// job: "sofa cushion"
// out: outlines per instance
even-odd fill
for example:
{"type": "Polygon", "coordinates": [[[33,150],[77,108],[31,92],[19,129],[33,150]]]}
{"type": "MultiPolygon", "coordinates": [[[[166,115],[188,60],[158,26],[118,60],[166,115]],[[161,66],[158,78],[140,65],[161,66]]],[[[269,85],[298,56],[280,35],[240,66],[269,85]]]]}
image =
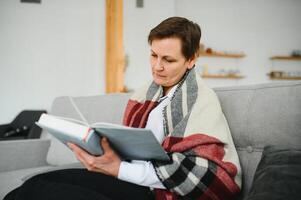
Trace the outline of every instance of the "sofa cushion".
{"type": "Polygon", "coordinates": [[[65,145],[57,139],[50,135],[48,135],[44,138],[49,137],[51,141],[51,142],[49,150],[47,156],[47,162],[52,165],[63,165],[71,163],[78,162],[77,158],[76,157],[72,151],[65,145]]]}
{"type": "Polygon", "coordinates": [[[243,173],[241,174],[243,175],[242,180],[242,190],[240,196],[242,197],[246,195],[250,190],[254,174],[255,174],[257,164],[258,164],[261,158],[262,152],[263,149],[255,148],[250,147],[252,146],[248,146],[244,148],[241,147],[237,148],[238,155],[239,157],[242,170],[243,173]]]}
{"type": "Polygon", "coordinates": [[[294,149],[282,148],[275,146],[269,146],[265,147],[260,161],[255,173],[253,182],[252,187],[250,192],[244,200],[257,200],[278,199],[295,200],[300,198],[301,196],[301,149],[294,149]]]}

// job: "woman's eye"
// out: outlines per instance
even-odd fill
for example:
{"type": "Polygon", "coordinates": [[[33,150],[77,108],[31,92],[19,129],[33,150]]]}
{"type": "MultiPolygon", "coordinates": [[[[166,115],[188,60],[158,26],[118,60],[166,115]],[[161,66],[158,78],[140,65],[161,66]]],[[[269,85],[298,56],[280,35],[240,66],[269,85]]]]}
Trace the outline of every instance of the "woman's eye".
{"type": "Polygon", "coordinates": [[[167,62],[170,63],[174,62],[174,60],[172,60],[166,59],[167,62]]]}
{"type": "Polygon", "coordinates": [[[151,56],[156,58],[158,56],[155,54],[151,54],[151,56]]]}

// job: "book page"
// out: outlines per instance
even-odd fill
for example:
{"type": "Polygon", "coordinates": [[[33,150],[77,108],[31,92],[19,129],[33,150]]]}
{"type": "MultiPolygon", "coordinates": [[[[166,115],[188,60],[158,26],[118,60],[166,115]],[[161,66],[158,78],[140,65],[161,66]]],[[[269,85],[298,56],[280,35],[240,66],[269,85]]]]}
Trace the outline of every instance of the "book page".
{"type": "Polygon", "coordinates": [[[67,121],[63,119],[53,116],[46,114],[42,114],[39,120],[36,124],[58,139],[65,144],[68,142],[70,142],[74,143],[78,145],[90,153],[94,155],[100,155],[102,154],[102,150],[100,146],[100,139],[99,135],[95,134],[93,129],[87,126],[72,122],[69,120],[67,121]]]}
{"type": "Polygon", "coordinates": [[[121,125],[117,124],[110,123],[104,122],[97,122],[90,125],[91,128],[101,128],[99,127],[108,128],[114,128],[127,129],[131,129],[131,127],[121,125]]]}

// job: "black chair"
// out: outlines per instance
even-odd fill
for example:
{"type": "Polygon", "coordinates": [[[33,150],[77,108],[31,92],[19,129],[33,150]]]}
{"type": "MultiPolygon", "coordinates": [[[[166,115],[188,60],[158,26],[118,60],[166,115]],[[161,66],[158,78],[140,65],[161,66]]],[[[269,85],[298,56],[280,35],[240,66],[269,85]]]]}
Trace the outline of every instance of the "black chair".
{"type": "Polygon", "coordinates": [[[0,140],[24,139],[40,138],[41,133],[42,131],[43,130],[34,123],[39,120],[41,114],[46,113],[48,113],[44,110],[25,110],[21,112],[16,116],[16,117],[11,123],[7,124],[0,125],[0,140]]]}

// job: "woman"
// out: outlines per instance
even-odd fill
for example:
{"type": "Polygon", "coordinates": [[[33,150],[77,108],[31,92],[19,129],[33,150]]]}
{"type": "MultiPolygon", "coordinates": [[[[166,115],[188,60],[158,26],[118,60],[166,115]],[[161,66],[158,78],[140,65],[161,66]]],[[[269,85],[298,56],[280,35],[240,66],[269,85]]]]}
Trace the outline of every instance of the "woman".
{"type": "Polygon", "coordinates": [[[158,140],[169,154],[172,161],[168,163],[155,161],[151,162],[143,161],[122,161],[110,146],[105,138],[100,141],[105,153],[99,157],[92,156],[74,144],[68,144],[78,159],[88,169],[72,169],[56,171],[36,176],[28,180],[19,188],[9,194],[6,199],[89,199],[196,199],[231,199],[240,191],[241,181],[241,172],[238,158],[227,123],[215,93],[204,84],[194,69],[198,54],[201,31],[198,25],[184,18],[174,17],[165,20],[151,30],[148,39],[151,49],[150,61],[152,72],[153,80],[135,93],[130,99],[126,108],[124,118],[124,125],[135,127],[144,127],[152,130],[158,140]]]}

